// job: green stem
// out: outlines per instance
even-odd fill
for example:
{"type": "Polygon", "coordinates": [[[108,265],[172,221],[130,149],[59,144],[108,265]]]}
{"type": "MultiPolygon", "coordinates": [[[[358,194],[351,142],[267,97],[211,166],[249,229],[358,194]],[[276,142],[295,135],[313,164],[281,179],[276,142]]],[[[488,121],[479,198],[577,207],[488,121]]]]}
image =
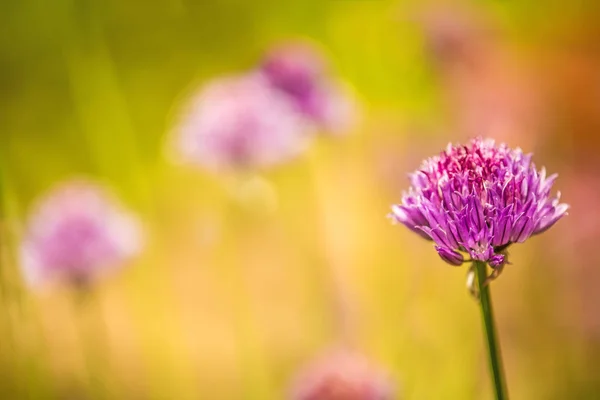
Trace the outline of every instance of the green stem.
{"type": "Polygon", "coordinates": [[[494,322],[493,311],[489,286],[486,282],[487,276],[487,264],[483,262],[474,261],[474,267],[477,272],[477,279],[479,291],[482,314],[489,356],[489,361],[495,389],[495,398],[498,400],[508,400],[508,393],[506,388],[499,343],[497,336],[494,322]]]}
{"type": "Polygon", "coordinates": [[[87,286],[73,287],[72,299],[73,307],[73,318],[76,320],[81,350],[83,359],[87,383],[86,391],[91,399],[106,399],[111,398],[108,377],[106,373],[109,369],[109,348],[107,326],[102,314],[102,307],[101,300],[91,287],[87,286]]]}

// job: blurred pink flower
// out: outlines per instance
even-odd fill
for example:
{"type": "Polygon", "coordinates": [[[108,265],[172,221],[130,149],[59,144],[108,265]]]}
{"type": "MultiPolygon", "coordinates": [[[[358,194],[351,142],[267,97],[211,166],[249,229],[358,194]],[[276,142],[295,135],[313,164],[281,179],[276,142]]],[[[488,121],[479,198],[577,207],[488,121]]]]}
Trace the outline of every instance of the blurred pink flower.
{"type": "Polygon", "coordinates": [[[325,354],[313,362],[297,376],[291,392],[290,399],[295,400],[390,400],[395,398],[393,387],[388,377],[384,372],[373,365],[362,355],[350,350],[338,350],[325,354]]]}
{"type": "Polygon", "coordinates": [[[84,284],[104,270],[118,266],[139,252],[141,247],[141,232],[137,220],[129,213],[121,208],[111,196],[102,188],[87,181],[78,180],[61,184],[40,201],[31,214],[21,246],[21,261],[26,280],[33,287],[49,280],[62,279],[78,284],[84,284]]]}
{"type": "Polygon", "coordinates": [[[568,180],[564,180],[569,184],[564,188],[573,206],[572,220],[566,227],[567,231],[555,238],[556,243],[552,248],[551,257],[560,274],[559,281],[565,295],[561,302],[562,310],[562,316],[570,328],[580,328],[587,339],[598,341],[600,337],[600,316],[596,306],[600,303],[600,293],[598,286],[600,279],[600,258],[596,248],[600,234],[600,210],[597,206],[600,202],[600,182],[597,176],[598,166],[595,162],[588,163],[575,161],[568,180]]]}
{"type": "Polygon", "coordinates": [[[541,94],[541,84],[528,65],[500,34],[493,21],[488,20],[482,15],[474,10],[437,7],[424,12],[419,19],[425,40],[426,48],[440,76],[450,110],[455,117],[458,130],[465,133],[465,137],[485,136],[504,141],[518,141],[522,145],[532,146],[536,139],[543,131],[543,112],[544,105],[541,94]]]}
{"type": "Polygon", "coordinates": [[[175,136],[175,145],[176,155],[183,163],[189,163],[218,172],[225,170],[236,170],[250,168],[263,168],[282,163],[295,157],[303,151],[312,135],[312,128],[297,111],[286,96],[272,88],[261,74],[248,74],[216,78],[207,84],[196,94],[192,97],[176,127],[175,136]]]}
{"type": "Polygon", "coordinates": [[[265,57],[261,66],[261,70],[274,87],[281,91],[291,98],[294,104],[301,113],[320,128],[329,133],[336,134],[343,133],[349,129],[356,119],[356,106],[348,89],[340,82],[331,76],[324,55],[306,43],[295,42],[273,48],[265,57]]]}

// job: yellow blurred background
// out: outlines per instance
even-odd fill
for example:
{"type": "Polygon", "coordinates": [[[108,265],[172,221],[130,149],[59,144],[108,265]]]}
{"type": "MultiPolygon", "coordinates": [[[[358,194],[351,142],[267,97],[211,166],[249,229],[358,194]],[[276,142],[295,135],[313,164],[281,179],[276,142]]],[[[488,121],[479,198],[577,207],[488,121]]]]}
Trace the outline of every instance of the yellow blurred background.
{"type": "Polygon", "coordinates": [[[593,2],[488,1],[431,3],[366,0],[301,1],[243,0],[52,1],[4,0],[0,5],[0,155],[2,202],[0,313],[0,399],[78,399],[101,398],[85,375],[92,369],[106,399],[284,399],[298,368],[339,342],[341,325],[350,330],[353,344],[391,374],[401,399],[492,399],[478,306],[465,288],[466,267],[454,268],[442,262],[429,243],[385,218],[408,184],[407,174],[446,145],[477,135],[491,136],[534,153],[537,164],[561,175],[555,186],[572,207],[568,216],[547,233],[511,249],[511,263],[492,287],[509,388],[513,399],[600,399],[600,380],[596,368],[600,360],[600,257],[596,249],[600,233],[600,161],[597,157],[600,121],[600,6],[593,2]],[[319,137],[304,156],[233,188],[229,179],[168,162],[163,147],[182,94],[215,76],[251,69],[272,44],[296,37],[316,41],[326,50],[337,76],[351,84],[361,103],[361,122],[344,138],[319,137]],[[17,248],[32,202],[56,183],[75,176],[87,176],[110,185],[126,205],[142,217],[147,237],[142,255],[118,273],[101,281],[81,300],[67,286],[32,292],[22,281],[17,248]]]}

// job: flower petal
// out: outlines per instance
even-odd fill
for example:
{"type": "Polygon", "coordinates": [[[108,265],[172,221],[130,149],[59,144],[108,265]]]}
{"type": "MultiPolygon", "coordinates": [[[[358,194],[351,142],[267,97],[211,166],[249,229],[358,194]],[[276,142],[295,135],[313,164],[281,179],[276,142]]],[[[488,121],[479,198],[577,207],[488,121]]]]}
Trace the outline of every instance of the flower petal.
{"type": "Polygon", "coordinates": [[[463,255],[459,253],[448,248],[439,246],[435,246],[435,248],[442,259],[448,263],[452,265],[457,266],[461,265],[464,261],[463,255]]]}

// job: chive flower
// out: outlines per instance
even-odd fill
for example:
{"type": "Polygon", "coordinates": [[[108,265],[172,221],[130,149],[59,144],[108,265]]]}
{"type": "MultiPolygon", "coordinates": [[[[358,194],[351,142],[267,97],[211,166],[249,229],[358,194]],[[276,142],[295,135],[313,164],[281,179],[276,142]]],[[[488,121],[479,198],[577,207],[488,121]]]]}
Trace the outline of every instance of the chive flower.
{"type": "Polygon", "coordinates": [[[387,374],[361,354],[355,351],[347,350],[336,350],[323,355],[309,364],[305,369],[301,370],[292,386],[290,400],[389,400],[396,398],[393,386],[387,374]]]}
{"type": "Polygon", "coordinates": [[[355,121],[356,108],[352,97],[344,85],[331,74],[325,55],[307,43],[291,42],[272,48],[265,56],[259,68],[260,72],[264,75],[273,87],[287,96],[298,111],[309,121],[324,132],[338,134],[346,132],[355,121]]]}
{"type": "Polygon", "coordinates": [[[312,127],[296,109],[288,97],[282,93],[274,89],[262,75],[257,72],[216,78],[210,81],[189,99],[174,131],[174,145],[175,155],[178,161],[215,172],[224,172],[266,168],[283,163],[299,155],[305,148],[312,135],[312,127]]]}
{"type": "Polygon", "coordinates": [[[132,214],[122,208],[117,202],[104,188],[86,181],[76,180],[61,184],[39,201],[29,218],[21,245],[21,262],[26,281],[33,286],[54,280],[65,280],[77,285],[83,285],[88,283],[99,274],[122,264],[140,251],[141,243],[141,233],[138,221],[132,214]]]}
{"type": "Polygon", "coordinates": [[[544,232],[565,215],[569,206],[560,202],[560,192],[552,197],[551,190],[557,174],[547,176],[545,168],[538,170],[531,160],[533,154],[525,154],[520,148],[512,149],[504,144],[496,145],[492,139],[475,138],[467,145],[450,145],[439,155],[425,160],[419,169],[410,175],[411,187],[404,195],[400,204],[393,205],[390,217],[427,239],[434,241],[436,249],[441,258],[449,264],[458,266],[467,261],[462,253],[467,253],[471,260],[485,262],[499,271],[507,262],[507,249],[511,244],[524,242],[531,236],[544,232]]]}

